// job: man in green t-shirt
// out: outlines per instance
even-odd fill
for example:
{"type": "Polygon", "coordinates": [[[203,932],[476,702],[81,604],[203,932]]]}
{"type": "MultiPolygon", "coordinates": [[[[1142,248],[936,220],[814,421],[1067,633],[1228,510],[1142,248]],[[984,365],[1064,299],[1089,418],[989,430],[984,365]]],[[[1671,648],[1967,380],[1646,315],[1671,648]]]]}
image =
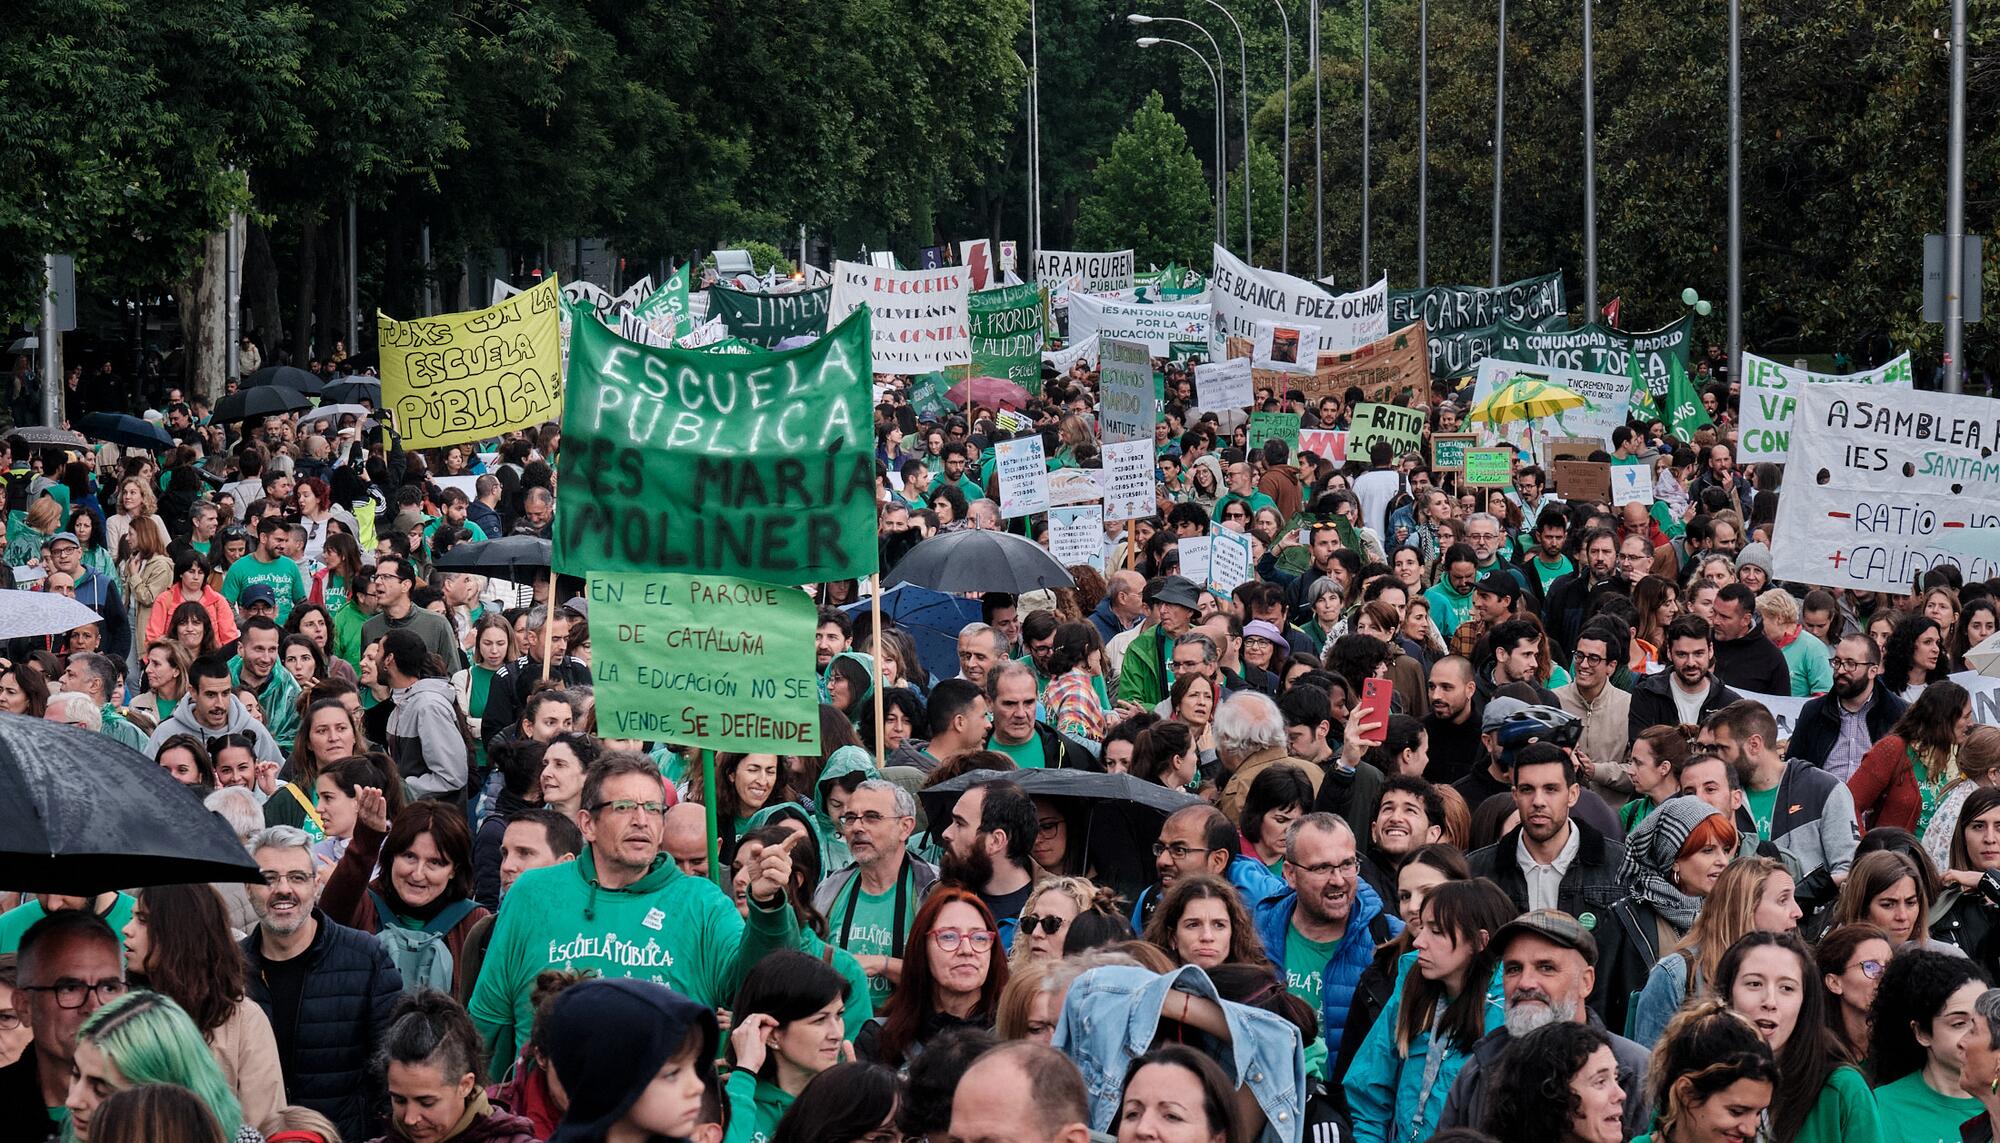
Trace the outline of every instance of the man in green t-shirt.
{"type": "Polygon", "coordinates": [[[1034,716],[1038,697],[1036,674],[1031,665],[1008,659],[990,669],[987,680],[987,696],[994,723],[985,748],[1007,755],[1021,769],[1063,768],[1101,770],[1101,766],[1089,753],[1034,716]]]}
{"type": "Polygon", "coordinates": [[[1228,491],[1217,500],[1211,518],[1221,521],[1225,509],[1231,504],[1240,501],[1245,503],[1252,518],[1260,509],[1268,507],[1275,509],[1277,503],[1269,496],[1256,490],[1253,473],[1247,462],[1239,461],[1226,467],[1225,478],[1228,491]]]}
{"type": "Polygon", "coordinates": [[[257,548],[231,564],[219,593],[233,605],[238,602],[245,588],[252,584],[269,585],[277,606],[275,619],[281,625],[285,622],[294,606],[307,598],[308,590],[299,566],[280,550],[288,540],[286,523],[279,516],[266,516],[257,523],[257,548]]]}
{"type": "Polygon", "coordinates": [[[916,802],[909,791],[885,779],[873,778],[862,781],[847,798],[836,824],[854,857],[853,863],[825,878],[814,892],[814,907],[827,918],[829,942],[852,953],[868,975],[871,995],[878,1011],[886,1004],[902,971],[902,960],[917,909],[938,878],[938,871],[905,848],[915,827],[916,802]]]}
{"type": "Polygon", "coordinates": [[[1546,598],[1548,589],[1557,579],[1574,571],[1574,564],[1565,552],[1569,522],[1565,513],[1557,511],[1543,514],[1533,527],[1537,546],[1526,553],[1522,562],[1529,575],[1529,592],[1539,606],[1546,598]]]}

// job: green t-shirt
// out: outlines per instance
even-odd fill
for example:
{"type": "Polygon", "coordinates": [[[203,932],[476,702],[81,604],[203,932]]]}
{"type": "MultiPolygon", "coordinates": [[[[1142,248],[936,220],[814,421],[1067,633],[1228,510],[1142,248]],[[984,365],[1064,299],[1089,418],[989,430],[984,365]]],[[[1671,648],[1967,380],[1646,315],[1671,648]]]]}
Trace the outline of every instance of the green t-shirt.
{"type": "Polygon", "coordinates": [[[282,625],[296,605],[307,598],[308,590],[298,565],[288,557],[280,556],[269,562],[259,561],[253,552],[232,563],[225,578],[220,593],[232,604],[237,604],[244,589],[254,583],[271,586],[277,606],[276,621],[282,625]]]}
{"type": "MultiPolygon", "coordinates": [[[[26,930],[47,914],[39,901],[31,897],[25,904],[0,916],[0,954],[17,953],[21,939],[26,930]]],[[[104,919],[114,934],[121,934],[134,913],[135,898],[122,892],[117,894],[104,919]]]]}
{"type": "Polygon", "coordinates": [[[1220,521],[1225,508],[1234,502],[1240,501],[1245,503],[1250,514],[1253,518],[1258,511],[1264,508],[1276,508],[1275,501],[1268,495],[1254,490],[1250,495],[1243,496],[1230,492],[1219,497],[1211,516],[1212,520],[1220,521]]]}
{"type": "MultiPolygon", "coordinates": [[[[856,956],[893,956],[894,950],[896,889],[878,895],[862,892],[858,872],[850,881],[850,885],[833,903],[828,920],[829,934],[835,944],[856,956]]],[[[876,1012],[884,1011],[893,988],[886,976],[870,976],[870,995],[876,1012]]],[[[916,894],[906,891],[902,932],[909,934],[918,902],[916,894]]]]}
{"type": "Polygon", "coordinates": [[[1288,991],[1308,1003],[1314,1012],[1322,1011],[1322,972],[1340,943],[1340,937],[1324,942],[1309,940],[1294,927],[1287,925],[1284,955],[1284,965],[1288,991]]]}
{"type": "Polygon", "coordinates": [[[1768,790],[1757,791],[1746,788],[1743,793],[1760,838],[1767,840],[1771,839],[1771,830],[1779,788],[1774,786],[1768,790]]]}
{"type": "Polygon", "coordinates": [[[1574,570],[1574,566],[1568,555],[1562,555],[1554,565],[1544,563],[1540,557],[1536,557],[1529,562],[1544,594],[1554,581],[1562,575],[1571,574],[1574,570]]]}
{"type": "Polygon", "coordinates": [[[999,752],[1011,758],[1020,769],[1044,769],[1044,755],[1042,745],[1038,736],[1031,737],[1029,741],[1021,744],[1007,744],[998,739],[996,735],[991,738],[988,744],[988,749],[999,752]]]}
{"type": "Polygon", "coordinates": [[[1925,1081],[1920,1070],[1874,1090],[1880,1122],[1885,1125],[1894,1124],[1893,1134],[1900,1143],[1956,1143],[1960,1138],[1959,1127],[1966,1121],[1982,1114],[1982,1104],[1970,1097],[1953,1097],[1938,1094],[1925,1081]]]}

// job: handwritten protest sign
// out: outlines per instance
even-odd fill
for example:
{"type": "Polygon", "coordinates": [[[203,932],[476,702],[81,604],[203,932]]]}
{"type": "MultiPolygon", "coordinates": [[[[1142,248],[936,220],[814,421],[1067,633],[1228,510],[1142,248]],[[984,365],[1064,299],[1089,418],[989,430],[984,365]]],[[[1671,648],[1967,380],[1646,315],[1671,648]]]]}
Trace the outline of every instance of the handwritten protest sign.
{"type": "Polygon", "coordinates": [[[1506,486],[1511,481],[1511,463],[1514,453],[1510,448],[1465,448],[1461,454],[1463,469],[1461,483],[1470,486],[1506,486]]]}
{"type": "MultiPolygon", "coordinates": [[[[633,314],[641,318],[665,317],[671,321],[670,329],[675,337],[684,336],[694,331],[694,321],[691,306],[690,281],[691,263],[683,263],[665,284],[635,307],[633,314]]],[[[824,325],[822,316],[821,329],[824,325]]]]}
{"type": "Polygon", "coordinates": [[[730,335],[769,348],[789,337],[822,334],[828,326],[832,287],[778,293],[744,292],[717,284],[708,289],[710,314],[721,319],[730,335]]]}
{"type": "Polygon", "coordinates": [[[857,314],[811,345],[790,351],[725,354],[634,345],[594,322],[578,322],[572,338],[560,471],[562,494],[554,532],[554,567],[565,574],[621,571],[717,573],[792,585],[866,576],[877,570],[868,314],[857,314]]]}
{"type": "Polygon", "coordinates": [[[1110,442],[1137,440],[1152,442],[1157,415],[1152,370],[1147,348],[1141,343],[1116,340],[1100,341],[1099,412],[1103,441],[1110,442]]]}
{"type": "Polygon", "coordinates": [[[1300,443],[1300,414],[1256,411],[1250,414],[1246,431],[1246,451],[1257,454],[1266,440],[1275,439],[1282,441],[1291,453],[1296,453],[1300,443]]]}
{"type": "Polygon", "coordinates": [[[399,321],[377,312],[383,406],[392,413],[406,449],[428,448],[495,437],[503,433],[532,427],[557,417],[562,398],[562,298],[553,275],[535,287],[481,310],[399,321]]]}
{"type": "Polygon", "coordinates": [[[1310,402],[1328,396],[1341,396],[1350,387],[1360,388],[1366,401],[1395,404],[1406,392],[1421,399],[1429,394],[1428,358],[1423,324],[1413,323],[1347,352],[1318,355],[1316,368],[1296,383],[1310,402]]]}
{"type": "Polygon", "coordinates": [[[1317,284],[1288,274],[1252,267],[1219,245],[1214,245],[1210,298],[1214,314],[1210,329],[1211,357],[1222,358],[1228,338],[1255,339],[1257,321],[1287,324],[1309,324],[1319,329],[1319,342],[1307,359],[1316,361],[1318,354],[1346,352],[1388,334],[1386,277],[1374,285],[1348,294],[1334,295],[1317,284]]]}
{"type": "Polygon", "coordinates": [[[815,605],[806,593],[788,587],[728,577],[666,574],[591,574],[587,581],[595,629],[593,666],[596,718],[607,737],[660,741],[726,751],[790,754],[815,752],[819,749],[818,692],[814,672],[815,605]]]}
{"type": "Polygon", "coordinates": [[[1042,438],[1037,434],[995,443],[996,467],[999,478],[1000,506],[1003,518],[1012,518],[1047,511],[1050,505],[1050,483],[1042,438]]]}
{"type": "Polygon", "coordinates": [[[1967,582],[2000,575],[2000,553],[1975,542],[1969,531],[2000,526],[2000,462],[2000,424],[2000,404],[1982,396],[1925,393],[1920,404],[1880,385],[1831,382],[1803,385],[1799,390],[1773,544],[1773,577],[1831,587],[1904,592],[1926,571],[1946,563],[1957,567],[1967,582]]]}
{"type": "Polygon", "coordinates": [[[1173,342],[1206,342],[1209,336],[1210,308],[1207,304],[1145,304],[1114,301],[1075,292],[1070,298],[1068,331],[1072,341],[1095,335],[1105,340],[1116,339],[1136,341],[1147,345],[1150,355],[1166,357],[1173,342]]]}
{"type": "Polygon", "coordinates": [[[1157,510],[1153,442],[1149,439],[1106,443],[1102,449],[1104,496],[1104,520],[1109,521],[1130,520],[1154,515],[1157,510]]]}
{"type": "Polygon", "coordinates": [[[1212,567],[1212,537],[1207,535],[1197,536],[1182,536],[1176,540],[1175,545],[1179,566],[1179,574],[1198,585],[1207,585],[1212,567]]]}
{"type": "Polygon", "coordinates": [[[1034,389],[1039,383],[1043,337],[1039,288],[1030,284],[973,292],[968,299],[971,358],[975,375],[999,377],[1034,389]]]}
{"type": "Polygon", "coordinates": [[[1642,464],[1616,464],[1608,466],[1612,507],[1621,507],[1629,503],[1650,504],[1654,502],[1654,489],[1651,466],[1642,464]]]}
{"type": "Polygon", "coordinates": [[[1611,496],[1611,465],[1606,461],[1558,460],[1550,465],[1550,484],[1552,489],[1560,491],[1565,499],[1578,502],[1603,503],[1611,496]]]}
{"type": "Polygon", "coordinates": [[[1474,447],[1477,434],[1467,433],[1438,433],[1432,435],[1432,470],[1440,472],[1457,472],[1464,468],[1464,455],[1469,448],[1474,447]]]}
{"type": "Polygon", "coordinates": [[[1208,585],[1224,593],[1232,592],[1243,583],[1253,578],[1250,539],[1248,535],[1217,526],[1212,526],[1210,536],[1208,585]]]}
{"type": "Polygon", "coordinates": [[[1102,504],[1052,507],[1049,511],[1048,549],[1053,557],[1062,567],[1089,566],[1101,572],[1105,569],[1104,521],[1102,504]]]}
{"type": "Polygon", "coordinates": [[[1427,420],[1423,411],[1393,405],[1374,403],[1362,403],[1353,408],[1347,444],[1349,454],[1359,457],[1366,456],[1376,440],[1389,443],[1394,456],[1417,449],[1427,420]]]}
{"type": "Polygon", "coordinates": [[[1482,425],[1480,431],[1485,444],[1507,443],[1525,451],[1531,442],[1557,436],[1591,440],[1596,448],[1609,449],[1612,431],[1626,422],[1632,386],[1631,377],[1551,366],[1533,366],[1491,358],[1480,362],[1471,400],[1474,407],[1515,381],[1535,380],[1569,389],[1585,400],[1585,405],[1537,418],[1513,420],[1497,425],[1482,425]]]}
{"type": "Polygon", "coordinates": [[[1220,411],[1245,408],[1254,402],[1253,374],[1250,359],[1237,357],[1220,361],[1199,363],[1195,368],[1197,407],[1207,411],[1220,411]]]}
{"type": "Polygon", "coordinates": [[[1049,487],[1049,503],[1054,506],[1076,505],[1101,500],[1103,496],[1103,488],[1101,482],[1102,469],[1084,469],[1065,467],[1048,473],[1049,487]]]}
{"type": "Polygon", "coordinates": [[[835,264],[828,324],[843,323],[854,310],[866,304],[871,311],[872,359],[874,372],[894,374],[920,374],[950,366],[969,365],[971,350],[968,322],[968,284],[964,267],[903,271],[841,261],[835,264]]]}
{"type": "Polygon", "coordinates": [[[1783,365],[1752,354],[1743,354],[1743,380],[1738,443],[1739,457],[1744,462],[1771,460],[1783,461],[1789,449],[1798,391],[1807,384],[1834,382],[1887,386],[1906,391],[1913,388],[1913,376],[1908,352],[1878,368],[1845,375],[1822,374],[1783,365]]]}

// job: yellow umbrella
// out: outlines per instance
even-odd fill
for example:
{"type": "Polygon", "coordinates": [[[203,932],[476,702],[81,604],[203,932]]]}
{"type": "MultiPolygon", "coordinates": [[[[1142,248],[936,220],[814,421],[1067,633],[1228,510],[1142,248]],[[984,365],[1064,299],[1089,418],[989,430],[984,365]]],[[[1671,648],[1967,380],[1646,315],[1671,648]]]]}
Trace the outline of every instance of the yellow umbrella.
{"type": "Polygon", "coordinates": [[[1516,378],[1474,406],[1467,416],[1468,421],[1497,425],[1513,421],[1542,418],[1589,405],[1589,401],[1572,389],[1530,376],[1523,375],[1516,378]]]}

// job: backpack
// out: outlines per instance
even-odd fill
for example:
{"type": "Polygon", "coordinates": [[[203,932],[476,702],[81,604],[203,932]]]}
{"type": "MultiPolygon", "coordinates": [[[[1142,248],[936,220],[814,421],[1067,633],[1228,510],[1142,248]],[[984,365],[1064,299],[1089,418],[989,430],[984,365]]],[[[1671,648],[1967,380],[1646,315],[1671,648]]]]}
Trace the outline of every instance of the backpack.
{"type": "Polygon", "coordinates": [[[379,927],[375,935],[400,973],[404,993],[414,993],[425,988],[449,993],[453,990],[455,966],[452,955],[445,942],[445,936],[477,906],[469,897],[448,906],[421,928],[406,927],[394,915],[381,895],[371,891],[370,896],[375,906],[379,927]]]}

